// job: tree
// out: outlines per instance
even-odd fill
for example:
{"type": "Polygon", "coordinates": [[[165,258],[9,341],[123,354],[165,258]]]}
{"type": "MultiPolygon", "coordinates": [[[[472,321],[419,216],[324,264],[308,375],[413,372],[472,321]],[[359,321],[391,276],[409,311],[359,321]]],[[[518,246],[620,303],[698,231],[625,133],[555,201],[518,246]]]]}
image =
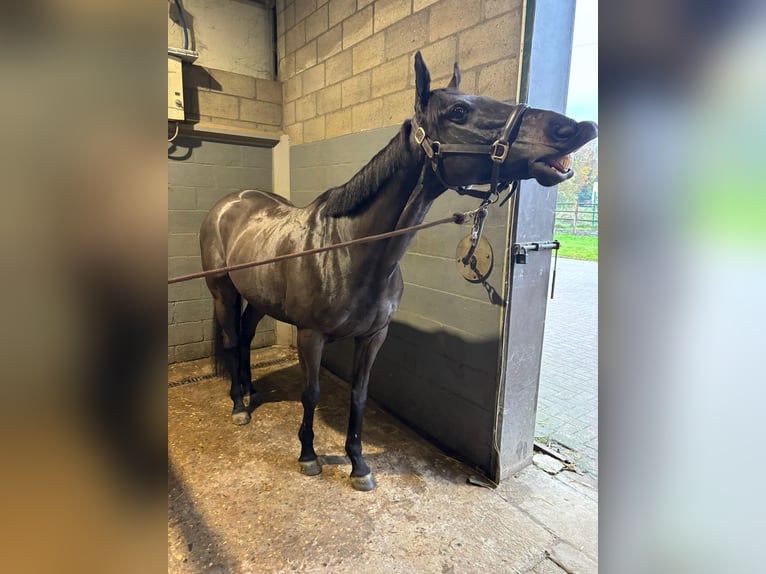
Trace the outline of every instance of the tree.
{"type": "Polygon", "coordinates": [[[593,140],[572,154],[574,176],[558,186],[558,203],[590,203],[593,184],[598,178],[598,147],[597,140],[593,140]]]}

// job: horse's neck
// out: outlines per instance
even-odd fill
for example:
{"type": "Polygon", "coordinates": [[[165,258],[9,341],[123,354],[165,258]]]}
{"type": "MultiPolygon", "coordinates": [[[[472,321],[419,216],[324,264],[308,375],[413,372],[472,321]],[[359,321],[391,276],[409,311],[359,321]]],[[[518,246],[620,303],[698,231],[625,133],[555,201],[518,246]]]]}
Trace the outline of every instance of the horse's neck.
{"type": "Polygon", "coordinates": [[[349,219],[348,224],[349,229],[354,237],[360,237],[392,231],[398,227],[409,200],[418,185],[420,167],[416,162],[399,170],[388,179],[377,192],[374,199],[363,212],[349,219]]]}
{"type": "MultiPolygon", "coordinates": [[[[421,178],[423,167],[422,161],[403,169],[389,180],[382,188],[374,201],[364,213],[354,220],[357,224],[353,234],[355,238],[393,231],[422,223],[435,198],[441,193],[438,183],[435,187],[431,178],[424,184],[421,178]]],[[[381,278],[390,276],[401,260],[415,235],[414,231],[370,244],[362,263],[367,266],[372,266],[374,260],[374,268],[381,278]]]]}
{"type": "MultiPolygon", "coordinates": [[[[421,223],[425,217],[430,206],[441,190],[431,177],[427,177],[427,183],[421,181],[424,157],[407,127],[385,147],[345,187],[344,192],[360,195],[359,184],[375,181],[379,187],[361,187],[368,192],[362,195],[372,198],[362,210],[351,215],[328,219],[335,231],[327,234],[343,240],[350,240],[400,229],[421,223]]],[[[414,236],[414,232],[354,248],[360,256],[356,259],[365,271],[376,271],[387,277],[396,267],[414,236]]],[[[334,200],[340,199],[337,195],[334,200]]]]}
{"type": "MultiPolygon", "coordinates": [[[[423,222],[434,200],[444,191],[443,187],[435,181],[426,165],[419,176],[417,184],[410,193],[408,199],[400,214],[394,229],[401,229],[418,225],[423,222]]],[[[384,252],[381,257],[380,266],[385,277],[389,276],[400,262],[416,233],[413,231],[390,239],[386,242],[384,252]]]]}

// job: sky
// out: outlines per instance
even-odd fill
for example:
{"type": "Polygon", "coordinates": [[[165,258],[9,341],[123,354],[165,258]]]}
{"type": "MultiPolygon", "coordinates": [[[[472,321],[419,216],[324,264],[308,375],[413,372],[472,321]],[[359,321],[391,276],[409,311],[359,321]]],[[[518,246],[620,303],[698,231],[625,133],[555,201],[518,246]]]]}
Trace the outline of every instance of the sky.
{"type": "Polygon", "coordinates": [[[574,32],[573,45],[567,108],[566,114],[579,121],[587,120],[598,121],[598,0],[576,0],[574,32]]]}

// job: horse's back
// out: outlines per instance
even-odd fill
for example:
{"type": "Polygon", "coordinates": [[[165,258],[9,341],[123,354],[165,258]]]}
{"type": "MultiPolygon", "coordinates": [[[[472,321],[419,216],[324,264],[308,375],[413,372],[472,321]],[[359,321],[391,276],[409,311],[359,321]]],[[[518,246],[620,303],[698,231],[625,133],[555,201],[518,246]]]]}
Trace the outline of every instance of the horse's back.
{"type": "Polygon", "coordinates": [[[211,213],[223,210],[229,210],[233,208],[248,213],[263,209],[280,206],[291,207],[295,207],[288,199],[271,192],[250,189],[231,193],[221,198],[210,210],[211,213]]]}
{"type": "Polygon", "coordinates": [[[267,202],[294,207],[294,205],[287,199],[274,193],[260,190],[244,190],[230,195],[245,201],[260,202],[267,202]]]}
{"type": "Polygon", "coordinates": [[[225,265],[227,247],[245,228],[249,221],[260,214],[289,212],[296,208],[289,200],[274,193],[258,190],[246,190],[238,192],[234,192],[223,197],[212,207],[203,220],[200,231],[200,243],[203,269],[211,269],[225,265]]]}

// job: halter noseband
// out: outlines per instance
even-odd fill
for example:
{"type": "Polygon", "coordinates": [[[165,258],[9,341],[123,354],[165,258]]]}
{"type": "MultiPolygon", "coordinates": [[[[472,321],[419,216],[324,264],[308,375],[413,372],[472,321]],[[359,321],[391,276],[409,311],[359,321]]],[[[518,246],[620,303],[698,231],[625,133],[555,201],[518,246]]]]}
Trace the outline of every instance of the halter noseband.
{"type": "Polygon", "coordinates": [[[506,188],[511,182],[501,182],[499,177],[500,167],[507,157],[509,150],[519,131],[522,118],[528,108],[527,104],[522,103],[515,106],[506,122],[499,138],[492,145],[462,144],[445,144],[430,139],[414,117],[412,119],[415,140],[423,149],[430,160],[432,168],[438,179],[445,187],[455,189],[458,193],[481,198],[490,198],[497,195],[499,190],[506,188]],[[443,171],[442,160],[446,154],[463,155],[469,154],[488,155],[493,163],[489,193],[475,191],[463,186],[451,185],[445,181],[443,171]]]}

